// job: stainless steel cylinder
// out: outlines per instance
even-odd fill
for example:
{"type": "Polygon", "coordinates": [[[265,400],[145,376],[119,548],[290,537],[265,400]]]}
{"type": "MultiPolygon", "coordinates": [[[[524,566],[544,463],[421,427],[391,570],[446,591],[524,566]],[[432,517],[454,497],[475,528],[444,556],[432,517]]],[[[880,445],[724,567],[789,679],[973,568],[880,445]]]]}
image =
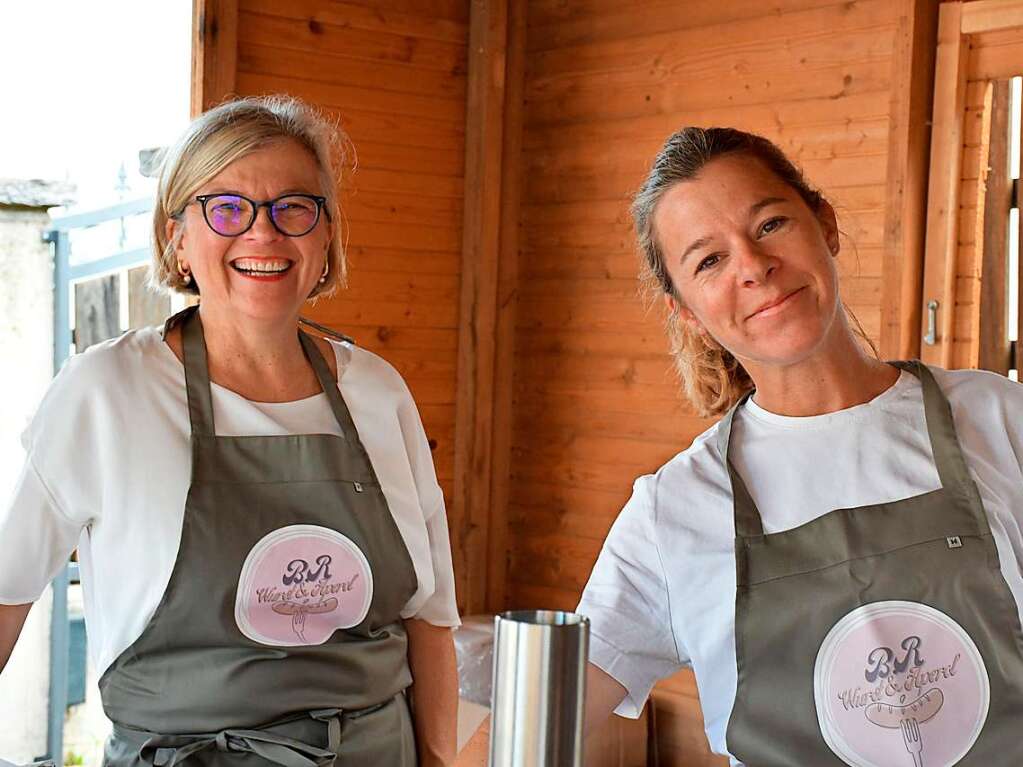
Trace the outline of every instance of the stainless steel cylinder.
{"type": "Polygon", "coordinates": [[[581,767],[583,755],[583,720],[589,633],[589,620],[583,616],[559,611],[512,611],[496,616],[489,763],[491,767],[581,767]]]}

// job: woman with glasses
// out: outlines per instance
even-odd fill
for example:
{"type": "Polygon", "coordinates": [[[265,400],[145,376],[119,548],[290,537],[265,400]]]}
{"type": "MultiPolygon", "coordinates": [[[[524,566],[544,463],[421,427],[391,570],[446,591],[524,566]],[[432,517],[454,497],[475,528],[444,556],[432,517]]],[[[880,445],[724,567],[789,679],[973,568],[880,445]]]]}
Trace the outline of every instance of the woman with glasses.
{"type": "Polygon", "coordinates": [[[299,329],[299,313],[306,300],[335,292],[345,275],[336,187],[336,131],[295,99],[265,98],[229,102],[198,118],[164,160],[154,216],[154,279],[160,286],[198,298],[198,304],[170,318],[163,329],[135,330],[72,359],[57,377],[23,438],[28,458],[13,500],[0,514],[0,668],[6,662],[30,606],[78,546],[92,659],[99,671],[104,709],[115,726],[105,749],[108,766],[277,763],[288,767],[445,764],[454,758],[457,685],[451,627],[458,625],[445,512],[423,427],[406,385],[390,364],[351,343],[316,339],[299,329]]]}

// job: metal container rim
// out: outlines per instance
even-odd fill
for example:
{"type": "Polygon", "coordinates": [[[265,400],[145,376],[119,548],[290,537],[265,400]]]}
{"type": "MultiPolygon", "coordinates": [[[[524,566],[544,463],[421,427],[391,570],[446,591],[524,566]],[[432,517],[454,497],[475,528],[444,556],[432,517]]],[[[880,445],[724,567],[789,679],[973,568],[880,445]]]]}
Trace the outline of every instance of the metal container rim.
{"type": "Polygon", "coordinates": [[[590,620],[584,615],[577,613],[553,610],[513,610],[500,613],[496,617],[501,621],[521,623],[541,626],[560,627],[569,627],[587,625],[590,620]]]}

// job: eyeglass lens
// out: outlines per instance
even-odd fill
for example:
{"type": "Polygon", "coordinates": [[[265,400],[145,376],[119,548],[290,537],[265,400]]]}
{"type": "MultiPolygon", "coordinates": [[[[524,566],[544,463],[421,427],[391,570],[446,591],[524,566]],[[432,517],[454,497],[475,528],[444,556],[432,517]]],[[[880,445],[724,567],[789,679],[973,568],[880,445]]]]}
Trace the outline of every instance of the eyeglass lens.
{"type": "MultiPolygon", "coordinates": [[[[256,213],[255,207],[249,199],[235,195],[218,195],[207,199],[205,211],[208,223],[214,231],[222,235],[231,236],[241,234],[253,224],[256,213]]],[[[318,205],[315,199],[298,195],[290,195],[276,199],[269,207],[272,221],[282,233],[292,236],[298,236],[308,233],[318,221],[318,205]]]]}

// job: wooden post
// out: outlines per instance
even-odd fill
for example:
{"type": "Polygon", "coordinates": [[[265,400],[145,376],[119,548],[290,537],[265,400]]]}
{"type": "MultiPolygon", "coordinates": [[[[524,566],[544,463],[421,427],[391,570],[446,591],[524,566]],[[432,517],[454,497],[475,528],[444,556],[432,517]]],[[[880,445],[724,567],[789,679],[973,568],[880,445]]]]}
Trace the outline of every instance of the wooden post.
{"type": "MultiPolygon", "coordinates": [[[[940,6],[935,75],[935,86],[927,211],[923,305],[932,300],[938,300],[936,343],[921,345],[921,357],[924,362],[949,367],[952,363],[955,303],[956,249],[958,238],[958,212],[961,183],[962,147],[968,44],[961,31],[962,2],[946,2],[940,6]]],[[[928,333],[928,316],[924,309],[920,329],[921,335],[928,333]]]]}
{"type": "Polygon", "coordinates": [[[938,13],[934,0],[902,0],[895,38],[896,48],[892,63],[893,81],[890,115],[885,227],[880,350],[885,359],[906,359],[918,357],[920,353],[921,299],[923,281],[929,150],[931,141],[930,118],[934,87],[935,47],[938,13]]]}
{"type": "Polygon", "coordinates": [[[982,220],[977,244],[980,263],[980,291],[978,340],[979,344],[978,367],[1007,375],[1010,365],[1008,327],[1008,228],[1012,186],[1009,163],[1009,112],[1010,82],[1006,80],[989,82],[986,90],[981,143],[981,172],[978,207],[982,220]]]}
{"type": "Polygon", "coordinates": [[[508,0],[508,38],[504,116],[504,148],[502,164],[500,255],[497,307],[497,319],[491,485],[489,511],[487,591],[485,609],[489,612],[498,612],[509,607],[506,603],[509,549],[508,536],[509,483],[514,422],[513,402],[519,237],[526,25],[527,21],[527,0],[508,0]]]}
{"type": "Polygon", "coordinates": [[[455,427],[455,466],[453,507],[449,516],[459,609],[463,614],[482,611],[487,603],[488,556],[491,527],[491,497],[497,315],[502,206],[501,202],[507,36],[507,0],[472,0],[470,7],[462,261],[455,427]]]}
{"type": "Polygon", "coordinates": [[[193,0],[193,38],[192,61],[191,113],[194,117],[220,103],[235,90],[237,63],[238,0],[193,0]]]}

